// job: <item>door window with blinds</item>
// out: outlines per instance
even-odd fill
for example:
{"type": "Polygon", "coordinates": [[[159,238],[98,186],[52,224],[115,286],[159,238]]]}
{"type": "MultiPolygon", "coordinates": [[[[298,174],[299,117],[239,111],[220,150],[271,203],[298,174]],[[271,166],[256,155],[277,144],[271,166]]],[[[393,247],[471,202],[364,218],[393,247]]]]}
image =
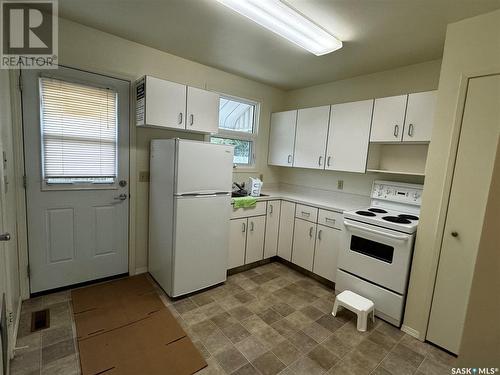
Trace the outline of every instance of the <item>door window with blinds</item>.
{"type": "Polygon", "coordinates": [[[42,177],[45,185],[78,184],[114,184],[117,174],[117,135],[118,131],[117,100],[117,92],[111,89],[98,87],[51,78],[41,77],[39,81],[40,95],[40,113],[42,164],[42,177]]]}

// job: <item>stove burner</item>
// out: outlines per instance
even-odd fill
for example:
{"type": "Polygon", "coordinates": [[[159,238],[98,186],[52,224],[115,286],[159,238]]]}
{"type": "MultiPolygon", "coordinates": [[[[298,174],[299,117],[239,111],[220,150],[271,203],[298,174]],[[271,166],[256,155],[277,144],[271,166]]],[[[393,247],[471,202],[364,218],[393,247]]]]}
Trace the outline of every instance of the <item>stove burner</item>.
{"type": "Polygon", "coordinates": [[[411,222],[411,221],[405,218],[394,216],[386,216],[382,218],[382,219],[390,222],[402,224],[410,224],[411,222]]]}
{"type": "Polygon", "coordinates": [[[387,213],[387,211],[382,209],[376,208],[370,208],[367,210],[372,212],[379,213],[387,213]]]}
{"type": "Polygon", "coordinates": [[[363,216],[376,216],[376,214],[372,213],[373,212],[363,211],[356,211],[356,214],[363,216]]]}
{"type": "Polygon", "coordinates": [[[405,214],[399,214],[398,217],[410,220],[419,220],[419,217],[417,216],[405,214]]]}

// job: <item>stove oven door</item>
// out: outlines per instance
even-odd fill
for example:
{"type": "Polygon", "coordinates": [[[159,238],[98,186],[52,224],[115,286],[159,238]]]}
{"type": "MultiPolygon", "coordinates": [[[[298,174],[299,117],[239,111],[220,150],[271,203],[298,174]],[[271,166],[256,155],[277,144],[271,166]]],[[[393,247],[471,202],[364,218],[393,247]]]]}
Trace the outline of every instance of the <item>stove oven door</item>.
{"type": "Polygon", "coordinates": [[[347,272],[402,295],[405,294],[412,254],[414,235],[399,232],[360,222],[344,219],[345,231],[345,241],[340,251],[338,267],[347,272]]]}

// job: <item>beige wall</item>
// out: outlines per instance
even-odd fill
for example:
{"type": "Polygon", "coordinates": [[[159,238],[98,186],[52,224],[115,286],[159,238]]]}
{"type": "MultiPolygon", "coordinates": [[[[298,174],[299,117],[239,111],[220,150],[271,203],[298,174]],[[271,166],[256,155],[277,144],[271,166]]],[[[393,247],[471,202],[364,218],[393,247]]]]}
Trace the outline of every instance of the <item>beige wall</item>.
{"type": "Polygon", "coordinates": [[[496,72],[500,72],[500,10],[458,22],[448,26],[441,70],[434,127],[426,167],[426,180],[418,234],[415,249],[404,323],[406,329],[421,338],[425,338],[443,230],[455,156],[456,152],[465,90],[464,77],[496,72]]]}
{"type": "MultiPolygon", "coordinates": [[[[283,109],[300,108],[368,99],[436,89],[438,85],[441,60],[434,60],[427,62],[376,73],[287,92],[283,109]]],[[[367,174],[348,173],[290,168],[279,168],[279,182],[294,184],[329,190],[337,190],[337,180],[344,180],[344,187],[343,191],[356,194],[369,195],[373,180],[382,179],[418,183],[423,183],[423,178],[416,177],[369,173],[367,174]]]]}
{"type": "MultiPolygon", "coordinates": [[[[72,22],[60,19],[59,44],[60,64],[128,79],[133,81],[145,74],[194,86],[259,101],[261,105],[259,124],[259,138],[257,142],[257,164],[255,170],[248,173],[236,173],[235,180],[244,180],[249,176],[263,174],[266,182],[276,181],[276,171],[266,166],[270,112],[282,106],[283,91],[157,50],[72,22]]],[[[200,135],[162,130],[140,129],[132,133],[131,139],[136,138],[136,144],[131,151],[131,164],[137,164],[137,174],[131,177],[131,187],[137,187],[136,197],[132,196],[131,217],[135,219],[136,229],[135,249],[136,268],[147,267],[148,200],[148,183],[138,182],[138,171],[149,171],[148,160],[149,141],[153,138],[185,137],[195,139],[204,139],[200,135]]],[[[132,252],[134,247],[131,243],[132,252]]]]}
{"type": "Polygon", "coordinates": [[[498,367],[500,363],[500,322],[498,318],[500,314],[500,268],[500,260],[498,240],[498,230],[500,226],[500,176],[500,138],[497,147],[496,159],[491,182],[481,238],[474,271],[474,275],[470,292],[469,302],[460,350],[459,365],[465,367],[498,367]]]}

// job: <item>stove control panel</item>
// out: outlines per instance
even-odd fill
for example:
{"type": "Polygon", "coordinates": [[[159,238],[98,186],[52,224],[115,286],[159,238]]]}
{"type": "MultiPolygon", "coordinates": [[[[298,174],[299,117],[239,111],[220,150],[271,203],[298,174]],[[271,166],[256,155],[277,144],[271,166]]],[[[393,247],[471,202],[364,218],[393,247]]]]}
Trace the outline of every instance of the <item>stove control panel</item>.
{"type": "Polygon", "coordinates": [[[416,205],[420,206],[421,204],[422,189],[423,189],[422,185],[402,183],[379,181],[375,181],[372,190],[372,198],[384,200],[401,203],[416,205]]]}

